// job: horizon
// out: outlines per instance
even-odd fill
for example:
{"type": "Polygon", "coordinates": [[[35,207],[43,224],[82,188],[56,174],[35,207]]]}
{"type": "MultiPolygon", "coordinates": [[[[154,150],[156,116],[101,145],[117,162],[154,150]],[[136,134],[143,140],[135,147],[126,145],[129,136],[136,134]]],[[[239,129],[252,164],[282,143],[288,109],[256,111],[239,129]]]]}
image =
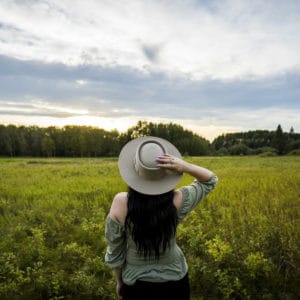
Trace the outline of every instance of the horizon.
{"type": "Polygon", "coordinates": [[[94,126],[108,130],[116,129],[121,133],[133,126],[140,120],[156,123],[175,123],[211,141],[221,134],[259,130],[275,130],[279,123],[286,133],[292,126],[295,132],[300,132],[300,35],[300,3],[292,0],[282,2],[277,0],[267,3],[260,1],[244,1],[240,2],[226,1],[142,1],[132,0],[125,3],[112,3],[88,1],[74,3],[70,0],[57,1],[53,0],[46,1],[29,0],[24,1],[0,1],[0,123],[40,127],[73,125],[94,126]]]}
{"type": "MultiPolygon", "coordinates": [[[[34,124],[25,125],[23,124],[16,124],[10,123],[8,124],[0,124],[1,125],[7,126],[11,125],[19,127],[23,126],[28,127],[35,126],[41,128],[45,128],[54,127],[60,129],[61,129],[68,126],[75,126],[90,127],[98,129],[102,129],[107,131],[110,132],[117,130],[118,134],[122,134],[124,133],[132,127],[138,124],[136,123],[122,131],[121,131],[116,128],[108,129],[95,125],[86,125],[70,124],[66,124],[62,126],[48,125],[50,126],[41,126],[34,124]]],[[[209,139],[205,137],[200,133],[194,131],[182,126],[184,130],[188,130],[197,135],[207,140],[211,143],[218,137],[226,134],[245,133],[253,131],[268,131],[272,132],[273,131],[275,132],[278,126],[280,125],[284,133],[289,133],[292,128],[295,129],[292,125],[290,129],[286,131],[282,125],[283,124],[278,124],[275,128],[270,130],[266,129],[250,129],[246,131],[228,132],[219,134],[219,135],[214,137],[213,139],[209,139]]],[[[169,122],[169,123],[165,122],[161,122],[162,124],[166,124],[167,125],[171,123],[175,125],[182,125],[173,122],[169,122]]],[[[142,123],[146,120],[138,120],[137,122],[141,121],[142,123]]],[[[300,134],[300,132],[296,132],[294,129],[295,134],[300,134]]],[[[158,123],[152,122],[152,123],[156,124],[160,124],[158,123]]],[[[147,121],[146,121],[147,123],[151,123],[147,121]]]]}

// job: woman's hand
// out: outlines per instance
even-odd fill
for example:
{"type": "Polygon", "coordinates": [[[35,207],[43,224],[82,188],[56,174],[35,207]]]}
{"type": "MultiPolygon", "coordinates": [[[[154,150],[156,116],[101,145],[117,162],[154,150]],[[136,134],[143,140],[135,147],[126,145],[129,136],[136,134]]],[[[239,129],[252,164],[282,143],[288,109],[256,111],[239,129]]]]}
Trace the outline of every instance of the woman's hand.
{"type": "Polygon", "coordinates": [[[116,283],[116,292],[119,300],[122,300],[123,298],[123,288],[122,271],[122,267],[118,267],[114,268],[116,283]]]}
{"type": "Polygon", "coordinates": [[[123,298],[123,282],[117,282],[116,287],[116,292],[119,300],[122,300],[123,298]]]}
{"type": "Polygon", "coordinates": [[[181,159],[174,156],[168,154],[164,154],[164,155],[158,157],[156,160],[158,162],[157,166],[163,169],[170,170],[181,174],[182,173],[186,173],[194,177],[199,181],[204,182],[210,179],[214,174],[209,170],[205,168],[187,162],[181,159]]]}
{"type": "Polygon", "coordinates": [[[178,173],[183,173],[184,171],[184,167],[186,166],[186,162],[181,159],[174,156],[168,154],[164,154],[164,155],[158,157],[156,160],[158,163],[158,165],[157,166],[163,169],[165,169],[177,172],[178,173]]]}

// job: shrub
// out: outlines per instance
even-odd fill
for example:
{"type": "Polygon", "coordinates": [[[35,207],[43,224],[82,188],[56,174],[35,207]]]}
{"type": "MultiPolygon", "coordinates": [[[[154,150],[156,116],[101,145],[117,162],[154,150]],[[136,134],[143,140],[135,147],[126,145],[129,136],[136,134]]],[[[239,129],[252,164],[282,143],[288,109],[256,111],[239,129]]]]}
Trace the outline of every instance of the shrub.
{"type": "Polygon", "coordinates": [[[225,156],[229,155],[229,152],[227,148],[223,147],[221,148],[220,149],[216,151],[216,154],[220,156],[225,156]]]}
{"type": "Polygon", "coordinates": [[[255,149],[257,150],[257,154],[268,152],[278,153],[277,152],[277,150],[276,149],[272,147],[269,147],[265,146],[267,147],[262,147],[255,149]]]}
{"type": "Polygon", "coordinates": [[[274,152],[269,152],[271,151],[267,152],[264,152],[258,155],[261,157],[273,157],[278,155],[274,152]]]}
{"type": "Polygon", "coordinates": [[[292,155],[299,156],[300,154],[300,149],[294,149],[296,150],[292,150],[292,151],[288,153],[288,155],[292,155]]]}
{"type": "Polygon", "coordinates": [[[239,144],[238,144],[231,146],[228,150],[231,155],[248,155],[252,154],[252,149],[245,145],[246,144],[241,143],[239,144]]]}

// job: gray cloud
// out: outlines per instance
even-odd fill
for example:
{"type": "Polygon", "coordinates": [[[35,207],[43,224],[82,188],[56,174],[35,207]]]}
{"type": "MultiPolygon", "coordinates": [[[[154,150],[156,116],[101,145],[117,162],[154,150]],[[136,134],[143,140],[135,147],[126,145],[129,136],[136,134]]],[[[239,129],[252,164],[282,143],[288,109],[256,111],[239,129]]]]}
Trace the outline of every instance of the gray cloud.
{"type": "Polygon", "coordinates": [[[159,58],[159,54],[160,50],[159,46],[155,45],[142,45],[142,50],[145,55],[148,59],[150,61],[155,63],[158,62],[159,58]]]}
{"type": "Polygon", "coordinates": [[[228,124],[236,124],[252,112],[270,109],[284,110],[289,109],[300,110],[300,73],[287,73],[280,76],[263,78],[252,80],[229,81],[215,80],[192,81],[180,78],[172,78],[160,73],[139,72],[128,67],[114,67],[106,68],[101,66],[87,65],[73,66],[45,63],[38,61],[24,61],[0,55],[0,98],[4,104],[8,101],[14,101],[14,110],[6,109],[1,111],[1,114],[15,114],[63,117],[77,114],[75,113],[56,111],[46,107],[33,110],[31,113],[22,111],[22,106],[26,101],[33,107],[36,100],[47,104],[86,110],[94,115],[107,117],[142,116],[156,118],[191,120],[211,120],[228,124]],[[20,102],[20,110],[16,112],[17,102],[20,102]]]}
{"type": "Polygon", "coordinates": [[[9,30],[14,32],[18,32],[22,31],[20,29],[16,27],[6,23],[0,22],[0,30],[9,30]]]}
{"type": "Polygon", "coordinates": [[[0,115],[4,115],[23,116],[34,116],[49,117],[64,118],[74,116],[74,113],[57,112],[53,112],[45,110],[36,110],[31,112],[25,111],[20,111],[12,110],[6,109],[8,110],[0,110],[0,115]]]}

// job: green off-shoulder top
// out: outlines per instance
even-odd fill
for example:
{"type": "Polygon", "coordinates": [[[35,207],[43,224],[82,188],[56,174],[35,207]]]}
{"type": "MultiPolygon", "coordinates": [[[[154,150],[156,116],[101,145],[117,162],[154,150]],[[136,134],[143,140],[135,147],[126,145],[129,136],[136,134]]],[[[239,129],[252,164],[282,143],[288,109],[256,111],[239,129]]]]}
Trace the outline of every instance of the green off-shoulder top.
{"type": "MultiPolygon", "coordinates": [[[[135,244],[130,233],[126,233],[124,225],[107,216],[105,227],[105,234],[107,242],[107,250],[105,256],[105,261],[110,268],[122,267],[122,278],[124,283],[128,285],[133,285],[138,280],[156,282],[162,282],[182,279],[186,274],[188,270],[188,266],[184,254],[176,242],[176,236],[170,242],[170,246],[160,257],[158,261],[153,257],[145,260],[143,256],[138,255],[135,244]]],[[[196,180],[190,185],[181,187],[183,198],[183,202],[182,206],[178,212],[178,218],[180,223],[187,214],[194,209],[197,204],[216,186],[218,179],[214,174],[207,182],[200,182],[196,180]]]]}

